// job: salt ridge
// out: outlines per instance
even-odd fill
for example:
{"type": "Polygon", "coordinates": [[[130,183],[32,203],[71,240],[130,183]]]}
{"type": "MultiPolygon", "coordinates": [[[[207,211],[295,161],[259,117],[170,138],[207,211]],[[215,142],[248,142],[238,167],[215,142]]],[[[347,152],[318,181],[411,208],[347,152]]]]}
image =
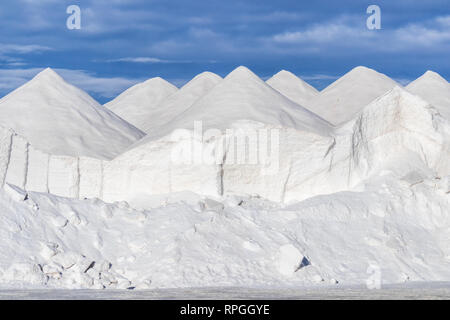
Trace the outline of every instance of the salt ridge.
{"type": "Polygon", "coordinates": [[[109,109],[119,116],[135,126],[143,130],[153,122],[153,118],[158,116],[158,115],[161,110],[156,107],[170,96],[179,90],[173,85],[160,77],[156,77],[136,85],[126,90],[113,100],[105,104],[105,107],[109,109]]]}
{"type": "Polygon", "coordinates": [[[365,67],[356,67],[323,90],[315,97],[307,102],[306,107],[313,112],[317,114],[335,125],[339,125],[354,118],[357,113],[368,104],[378,97],[399,84],[385,75],[365,67]]]}
{"type": "Polygon", "coordinates": [[[165,99],[157,106],[151,116],[146,116],[144,120],[146,123],[144,131],[151,135],[158,132],[172,120],[192,106],[196,101],[207,93],[223,79],[216,74],[209,72],[203,72],[195,77],[176,92],[165,99]]]}
{"type": "Polygon", "coordinates": [[[57,155],[80,156],[87,156],[102,159],[110,159],[122,152],[131,144],[143,136],[142,132],[100,105],[85,92],[69,84],[55,72],[48,68],[40,73],[30,81],[6,96],[0,100],[0,125],[13,130],[24,137],[34,146],[43,151],[57,155]]]}
{"type": "Polygon", "coordinates": [[[308,105],[306,103],[319,94],[319,92],[313,87],[292,73],[286,70],[282,70],[276,74],[266,81],[266,83],[293,101],[302,106],[308,105]]]}
{"type": "Polygon", "coordinates": [[[443,77],[436,73],[432,71],[427,71],[426,73],[414,81],[409,84],[406,88],[410,92],[422,97],[433,105],[446,119],[450,120],[450,85],[443,77]]]}

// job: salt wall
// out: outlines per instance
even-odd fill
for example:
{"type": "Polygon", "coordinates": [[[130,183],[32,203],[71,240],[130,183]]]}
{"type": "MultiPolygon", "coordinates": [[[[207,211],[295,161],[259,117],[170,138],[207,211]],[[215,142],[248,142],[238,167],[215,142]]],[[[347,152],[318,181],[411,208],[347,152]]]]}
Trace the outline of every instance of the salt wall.
{"type": "MultiPolygon", "coordinates": [[[[224,135],[206,142],[196,140],[189,136],[175,139],[163,139],[141,144],[110,161],[87,158],[51,155],[34,149],[25,139],[9,130],[0,128],[0,182],[2,187],[6,182],[30,191],[47,192],[61,196],[75,198],[99,198],[107,202],[135,200],[149,195],[164,194],[189,190],[196,193],[211,196],[219,196],[225,194],[255,194],[274,201],[286,202],[304,199],[315,195],[345,190],[378,173],[393,173],[399,178],[412,183],[427,175],[444,176],[450,174],[450,154],[448,122],[441,117],[425,102],[399,88],[393,90],[370,105],[352,122],[341,128],[335,136],[320,136],[309,132],[258,124],[257,128],[270,132],[276,131],[280,141],[275,145],[278,156],[270,164],[272,170],[268,170],[261,160],[256,164],[245,164],[236,158],[236,150],[248,141],[224,135]],[[201,150],[204,155],[212,154],[225,160],[223,164],[199,162],[185,154],[181,164],[172,162],[174,150],[190,150],[193,145],[201,150]]],[[[240,134],[245,138],[250,135],[243,130],[240,134]]]]}
{"type": "MultiPolygon", "coordinates": [[[[330,148],[335,144],[335,139],[283,128],[267,127],[266,130],[280,130],[282,142],[278,155],[270,165],[244,164],[234,152],[244,149],[246,132],[242,133],[243,139],[223,136],[212,142],[203,143],[190,138],[173,141],[161,140],[141,145],[110,161],[89,158],[52,155],[36,150],[25,139],[9,130],[0,129],[0,182],[13,184],[30,191],[47,192],[61,196],[75,198],[99,198],[107,202],[122,201],[131,201],[144,196],[179,192],[187,190],[201,194],[212,196],[219,196],[223,194],[256,194],[277,201],[309,196],[318,192],[333,192],[337,187],[334,183],[324,188],[323,181],[330,178],[329,165],[338,168],[340,164],[332,164],[336,151],[330,152],[330,148]],[[205,164],[194,157],[182,155],[181,164],[172,162],[173,150],[189,150],[194,144],[202,150],[202,154],[212,153],[214,161],[210,164],[205,164]],[[214,153],[219,146],[223,146],[220,157],[225,159],[225,164],[216,164],[214,153]],[[304,162],[311,163],[308,167],[303,166],[304,162]],[[325,156],[327,164],[323,165],[325,156]],[[235,141],[235,146],[229,143],[235,141]]],[[[337,173],[335,180],[341,182],[339,170],[330,170],[337,173]]],[[[341,188],[347,187],[347,179],[341,188]]]]}
{"type": "Polygon", "coordinates": [[[22,137],[9,130],[0,127],[0,182],[1,186],[8,183],[30,191],[47,192],[60,196],[75,198],[99,198],[109,202],[127,200],[132,200],[136,197],[144,195],[159,194],[188,190],[209,195],[221,195],[220,183],[216,182],[220,175],[220,166],[216,165],[171,165],[170,157],[173,143],[158,142],[143,146],[136,151],[132,151],[112,161],[108,161],[89,158],[52,155],[36,150],[22,137]],[[195,179],[191,179],[194,173],[199,176],[195,179]]]}

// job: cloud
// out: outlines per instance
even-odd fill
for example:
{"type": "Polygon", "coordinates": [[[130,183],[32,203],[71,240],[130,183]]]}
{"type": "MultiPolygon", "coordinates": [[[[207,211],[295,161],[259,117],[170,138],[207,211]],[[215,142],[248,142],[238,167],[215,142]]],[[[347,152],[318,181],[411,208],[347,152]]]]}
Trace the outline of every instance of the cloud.
{"type": "Polygon", "coordinates": [[[90,72],[83,70],[55,69],[55,71],[61,75],[68,82],[92,94],[98,95],[105,98],[113,98],[125,90],[134,85],[145,80],[141,78],[139,79],[119,77],[100,77],[90,72]]]}
{"type": "Polygon", "coordinates": [[[0,65],[4,66],[13,67],[21,67],[27,65],[27,63],[22,60],[18,59],[13,59],[8,57],[0,56],[0,65]]]}
{"type": "Polygon", "coordinates": [[[81,7],[81,13],[82,25],[81,32],[94,35],[110,34],[124,32],[137,31],[159,33],[164,32],[164,27],[174,22],[168,15],[161,12],[157,12],[153,10],[144,10],[136,9],[128,3],[117,1],[114,3],[109,2],[96,1],[81,7]]]}
{"type": "Polygon", "coordinates": [[[300,30],[291,30],[275,34],[270,39],[276,43],[283,44],[326,43],[333,43],[341,41],[341,39],[356,38],[362,39],[363,38],[372,38],[376,36],[376,33],[368,30],[359,16],[343,15],[339,17],[319,23],[315,23],[305,27],[300,30]]]}
{"type": "Polygon", "coordinates": [[[256,14],[246,14],[238,16],[238,19],[242,22],[248,23],[249,22],[258,22],[269,23],[273,22],[300,21],[307,16],[305,13],[294,12],[278,11],[268,12],[270,13],[256,14]]]}
{"type": "Polygon", "coordinates": [[[336,40],[348,37],[353,38],[361,38],[365,37],[369,38],[373,38],[374,34],[358,28],[344,24],[332,23],[333,24],[320,25],[316,25],[304,31],[286,32],[273,36],[273,41],[280,43],[302,43],[306,42],[311,43],[328,43],[336,41],[336,40]]]}
{"type": "Polygon", "coordinates": [[[0,90],[5,93],[18,87],[24,84],[28,81],[38,73],[44,69],[42,68],[32,68],[28,69],[0,69],[0,90]]]}
{"type": "Polygon", "coordinates": [[[444,44],[449,44],[450,40],[450,16],[443,16],[427,21],[420,24],[416,23],[405,26],[395,30],[394,35],[395,40],[400,42],[400,43],[425,47],[429,47],[444,44]]]}
{"type": "Polygon", "coordinates": [[[244,42],[241,42],[241,36],[234,34],[230,35],[224,32],[219,32],[209,28],[189,27],[186,33],[175,36],[171,38],[155,42],[147,48],[153,53],[159,55],[172,55],[175,53],[182,53],[186,56],[190,57],[194,57],[202,59],[206,56],[210,57],[210,52],[214,53],[214,59],[208,58],[207,60],[213,60],[224,55],[226,56],[230,53],[237,52],[241,53],[246,52],[248,48],[251,48],[254,53],[256,48],[252,47],[252,41],[250,39],[244,38],[244,42]]]}
{"type": "Polygon", "coordinates": [[[356,65],[367,65],[393,76],[408,78],[432,68],[448,77],[450,65],[447,55],[450,49],[450,11],[443,4],[445,0],[425,1],[409,6],[406,0],[382,1],[382,30],[369,31],[366,27],[366,4],[324,2],[320,0],[305,6],[299,2],[262,0],[258,2],[235,0],[228,2],[214,0],[197,2],[153,0],[89,0],[77,1],[81,8],[82,30],[71,31],[66,28],[67,6],[76,2],[56,0],[20,0],[1,2],[0,7],[0,26],[5,31],[0,37],[0,59],[0,68],[24,69],[46,65],[75,70],[90,70],[97,73],[85,72],[88,77],[99,78],[96,91],[111,97],[117,89],[99,89],[109,82],[114,88],[140,77],[161,75],[168,79],[189,78],[206,69],[223,75],[237,65],[246,64],[259,74],[269,74],[278,69],[287,68],[310,76],[309,80],[326,82],[334,79],[320,77],[334,73],[338,74],[356,65]],[[212,61],[220,61],[211,66],[212,61]]]}
{"type": "Polygon", "coordinates": [[[339,48],[370,49],[371,51],[388,52],[400,52],[432,47],[436,50],[441,50],[448,46],[450,39],[450,16],[435,17],[435,18],[417,23],[413,23],[393,28],[387,28],[380,30],[368,30],[359,17],[344,16],[332,21],[325,23],[312,25],[302,30],[290,31],[275,34],[267,39],[269,43],[276,45],[296,47],[302,46],[303,49],[307,51],[313,48],[327,48],[334,47],[339,48]]]}
{"type": "Polygon", "coordinates": [[[37,53],[41,53],[43,52],[52,50],[52,48],[46,46],[38,45],[31,45],[11,44],[0,44],[0,53],[16,53],[20,54],[37,53]]]}
{"type": "Polygon", "coordinates": [[[339,78],[341,76],[331,75],[320,74],[316,74],[314,75],[305,75],[300,76],[302,79],[306,81],[311,80],[335,80],[339,78]]]}
{"type": "Polygon", "coordinates": [[[166,63],[170,61],[166,60],[163,60],[158,58],[148,57],[125,57],[127,58],[123,58],[107,60],[107,62],[123,62],[142,63],[166,63]]]}
{"type": "Polygon", "coordinates": [[[111,59],[106,61],[109,62],[120,62],[139,63],[191,63],[191,61],[173,60],[166,60],[153,57],[124,57],[126,58],[111,59]]]}
{"type": "MultiPolygon", "coordinates": [[[[113,98],[128,88],[136,84],[145,80],[146,79],[138,79],[118,77],[99,77],[92,73],[82,70],[59,69],[55,69],[66,81],[92,94],[107,98],[113,98]]],[[[28,69],[0,69],[0,91],[4,94],[23,85],[44,69],[45,68],[30,68],[28,69]]]]}
{"type": "Polygon", "coordinates": [[[35,54],[39,54],[43,52],[50,51],[53,49],[45,46],[37,45],[31,45],[9,44],[0,44],[0,65],[6,66],[13,67],[23,66],[27,64],[23,59],[23,58],[12,56],[11,55],[35,54]]]}
{"type": "Polygon", "coordinates": [[[61,0],[19,0],[26,3],[30,5],[39,5],[55,3],[59,2],[61,0]]]}

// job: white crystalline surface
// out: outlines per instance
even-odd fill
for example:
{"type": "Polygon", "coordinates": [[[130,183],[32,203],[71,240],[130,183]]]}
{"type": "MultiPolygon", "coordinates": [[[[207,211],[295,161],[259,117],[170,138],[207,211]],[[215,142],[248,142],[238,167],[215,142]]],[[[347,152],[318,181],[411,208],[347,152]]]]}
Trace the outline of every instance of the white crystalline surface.
{"type": "Polygon", "coordinates": [[[412,93],[422,97],[424,99],[429,102],[446,118],[450,121],[450,84],[443,78],[438,74],[432,71],[428,71],[419,78],[409,84],[406,89],[412,93]]]}
{"type": "Polygon", "coordinates": [[[143,130],[150,135],[157,133],[172,120],[189,108],[196,101],[203,96],[222,80],[222,78],[215,74],[210,72],[203,72],[190,81],[176,92],[160,103],[152,114],[153,115],[144,117],[145,124],[143,130]]]}
{"type": "Polygon", "coordinates": [[[306,103],[319,94],[319,92],[313,87],[307,83],[290,72],[285,70],[282,70],[266,81],[266,83],[290,99],[298,104],[304,106],[308,104],[306,103]]]}
{"type": "Polygon", "coordinates": [[[376,98],[398,85],[396,82],[385,75],[365,67],[356,67],[342,77],[320,92],[317,96],[310,100],[305,105],[308,109],[334,124],[341,124],[354,118],[358,112],[362,110],[365,106],[376,98]]]}
{"type": "Polygon", "coordinates": [[[81,156],[110,159],[122,152],[131,144],[143,136],[142,132],[100,105],[86,93],[64,81],[60,76],[50,69],[46,69],[29,82],[14,91],[0,100],[0,126],[10,129],[21,135],[37,149],[56,155],[81,156]]]}
{"type": "Polygon", "coordinates": [[[182,128],[191,129],[195,121],[202,121],[205,129],[212,128],[223,130],[230,127],[234,121],[243,120],[250,120],[274,125],[278,125],[311,131],[326,135],[330,133],[330,125],[326,121],[290,100],[264,82],[246,67],[241,66],[236,69],[191,106],[168,123],[157,132],[144,138],[143,142],[170,134],[173,130],[182,128]]]}
{"type": "Polygon", "coordinates": [[[244,198],[241,206],[236,206],[234,201],[225,201],[224,209],[204,209],[200,206],[181,202],[145,211],[134,210],[121,203],[107,204],[99,200],[74,200],[36,193],[25,194],[8,188],[0,193],[0,271],[3,287],[118,288],[158,288],[224,286],[290,286],[340,283],[345,285],[364,284],[370,275],[366,272],[370,266],[379,266],[383,283],[402,283],[408,281],[442,281],[450,278],[449,243],[450,215],[447,191],[438,180],[428,180],[414,186],[406,182],[368,185],[364,191],[351,191],[316,197],[284,208],[258,199],[244,198]],[[310,265],[298,269],[304,256],[310,261],[310,265]]]}
{"type": "Polygon", "coordinates": [[[153,118],[158,116],[160,112],[158,105],[178,90],[176,87],[160,77],[156,77],[134,86],[128,89],[113,100],[104,105],[105,107],[143,131],[153,120],[153,118]]]}
{"type": "MultiPolygon", "coordinates": [[[[246,68],[241,67],[213,85],[198,86],[186,104],[166,103],[185,110],[153,134],[146,137],[112,160],[54,155],[37,148],[24,137],[6,129],[0,129],[0,288],[40,288],[141,289],[207,287],[315,287],[442,282],[450,281],[450,123],[433,103],[398,86],[386,90],[366,103],[367,94],[363,94],[362,105],[348,122],[334,126],[297,104],[269,86],[246,68]],[[175,129],[190,132],[195,120],[203,120],[205,128],[239,128],[238,136],[254,129],[279,130],[279,144],[271,147],[279,154],[276,170],[270,173],[262,163],[173,163],[173,150],[185,146],[201,147],[206,155],[218,153],[225,160],[231,157],[234,147],[219,148],[229,137],[223,132],[214,138],[204,139],[190,135],[170,137],[175,129]]],[[[350,94],[344,90],[343,98],[350,94]]]]}

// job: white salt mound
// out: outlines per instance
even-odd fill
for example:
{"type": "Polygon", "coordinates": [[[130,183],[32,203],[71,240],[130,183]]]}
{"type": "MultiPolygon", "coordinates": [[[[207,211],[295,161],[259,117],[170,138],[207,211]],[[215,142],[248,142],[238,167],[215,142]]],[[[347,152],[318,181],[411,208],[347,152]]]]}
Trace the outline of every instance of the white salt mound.
{"type": "Polygon", "coordinates": [[[268,85],[247,68],[242,66],[237,68],[205,95],[198,100],[189,108],[175,118],[157,132],[148,135],[143,142],[155,139],[169,134],[177,129],[192,129],[195,121],[202,121],[204,129],[213,128],[223,130],[230,127],[233,122],[240,120],[250,120],[268,124],[278,125],[315,132],[324,135],[330,134],[331,128],[328,122],[290,100],[268,85]]]}
{"type": "Polygon", "coordinates": [[[320,93],[313,87],[292,73],[283,69],[265,82],[291,100],[302,106],[306,106],[308,102],[320,93]]]}
{"type": "Polygon", "coordinates": [[[86,156],[97,158],[110,159],[122,152],[131,144],[143,136],[142,132],[100,105],[85,92],[69,84],[51,69],[45,69],[30,81],[6,96],[0,100],[0,126],[11,129],[24,137],[36,148],[42,151],[57,155],[86,156]]]}
{"type": "Polygon", "coordinates": [[[427,71],[426,73],[414,81],[409,84],[406,88],[408,91],[421,97],[433,105],[439,112],[443,116],[450,121],[450,84],[442,77],[439,74],[432,71],[427,71]]]}
{"type": "Polygon", "coordinates": [[[356,67],[339,79],[323,90],[315,97],[307,102],[305,106],[310,110],[328,121],[334,124],[338,125],[350,120],[355,117],[357,113],[376,98],[385,93],[396,86],[400,86],[396,82],[385,75],[365,67],[356,67]]]}
{"type": "Polygon", "coordinates": [[[175,118],[186,110],[196,101],[203,96],[219,83],[223,79],[216,74],[209,72],[203,72],[194,78],[176,92],[168,97],[153,109],[155,111],[150,115],[144,115],[145,119],[141,120],[145,123],[143,130],[151,135],[157,133],[171,120],[175,118]]]}
{"type": "Polygon", "coordinates": [[[361,191],[348,191],[313,198],[283,208],[256,198],[243,198],[244,203],[237,207],[203,211],[196,207],[182,202],[170,204],[147,211],[137,211],[119,203],[108,204],[98,200],[75,200],[31,192],[26,196],[19,190],[0,191],[0,262],[1,288],[93,288],[122,289],[133,287],[137,289],[222,286],[283,286],[328,285],[333,282],[342,285],[365,285],[375,265],[380,271],[378,280],[385,284],[412,281],[448,281],[450,277],[449,246],[450,204],[446,189],[435,186],[435,179],[427,179],[417,185],[385,179],[384,183],[374,182],[361,191]]]}
{"type": "Polygon", "coordinates": [[[105,107],[135,126],[143,131],[159,114],[160,110],[157,106],[168,97],[178,91],[176,87],[160,77],[156,77],[134,86],[125,91],[113,100],[105,104],[105,107]]]}

